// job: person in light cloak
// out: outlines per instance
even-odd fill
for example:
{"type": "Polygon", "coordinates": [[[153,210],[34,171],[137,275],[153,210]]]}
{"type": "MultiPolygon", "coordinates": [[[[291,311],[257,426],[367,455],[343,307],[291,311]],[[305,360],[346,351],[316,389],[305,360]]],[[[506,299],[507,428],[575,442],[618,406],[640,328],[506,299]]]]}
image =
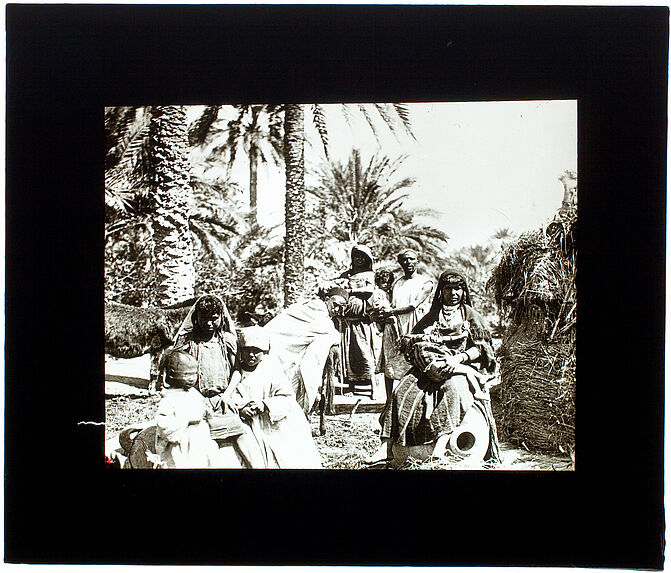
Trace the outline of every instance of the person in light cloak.
{"type": "Polygon", "coordinates": [[[280,362],[274,355],[270,354],[270,338],[263,328],[256,326],[241,329],[239,336],[239,359],[231,381],[237,387],[232,400],[243,421],[248,424],[262,451],[266,468],[297,469],[321,469],[321,459],[312,438],[310,426],[302,409],[297,402],[290,382],[287,378],[280,362]]]}

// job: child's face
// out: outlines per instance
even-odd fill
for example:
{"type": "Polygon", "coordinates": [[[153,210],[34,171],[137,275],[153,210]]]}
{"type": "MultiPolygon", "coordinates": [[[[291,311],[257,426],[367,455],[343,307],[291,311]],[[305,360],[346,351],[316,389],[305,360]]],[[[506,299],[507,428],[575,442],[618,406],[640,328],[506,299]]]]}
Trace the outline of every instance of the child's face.
{"type": "Polygon", "coordinates": [[[212,312],[198,311],[197,321],[200,331],[208,334],[217,331],[221,327],[222,321],[221,314],[217,311],[212,312]]]}
{"type": "Polygon", "coordinates": [[[243,365],[249,367],[254,367],[258,365],[262,360],[267,352],[267,351],[251,346],[253,347],[245,347],[241,348],[240,358],[243,365]]]}
{"type": "Polygon", "coordinates": [[[390,278],[381,278],[375,282],[377,282],[377,287],[386,292],[390,292],[391,290],[392,282],[390,278]]]}

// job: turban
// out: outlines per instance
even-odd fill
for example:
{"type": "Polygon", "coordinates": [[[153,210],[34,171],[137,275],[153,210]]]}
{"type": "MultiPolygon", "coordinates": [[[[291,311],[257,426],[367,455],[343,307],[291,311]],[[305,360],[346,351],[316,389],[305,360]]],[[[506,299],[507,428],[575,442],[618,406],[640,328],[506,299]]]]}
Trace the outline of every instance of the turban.
{"type": "Polygon", "coordinates": [[[254,347],[268,352],[270,348],[270,338],[261,326],[253,326],[242,329],[241,329],[239,337],[239,346],[242,348],[247,348],[254,347]]]}
{"type": "Polygon", "coordinates": [[[398,253],[397,258],[397,259],[400,263],[400,260],[402,256],[407,254],[412,255],[416,258],[418,258],[418,256],[417,252],[410,248],[407,248],[398,253]]]}

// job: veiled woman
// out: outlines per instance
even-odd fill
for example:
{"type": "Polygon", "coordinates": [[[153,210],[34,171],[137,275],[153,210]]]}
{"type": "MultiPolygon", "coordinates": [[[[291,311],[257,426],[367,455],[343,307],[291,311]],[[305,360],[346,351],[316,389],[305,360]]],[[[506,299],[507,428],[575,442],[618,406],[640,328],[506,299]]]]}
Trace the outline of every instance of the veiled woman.
{"type": "Polygon", "coordinates": [[[472,308],[470,294],[465,277],[459,271],[449,270],[441,274],[429,311],[414,327],[411,334],[403,338],[401,346],[412,366],[394,391],[380,418],[382,428],[381,437],[387,445],[387,457],[392,457],[392,446],[418,446],[435,444],[433,455],[442,455],[447,438],[462,422],[466,413],[475,405],[489,425],[489,442],[485,456],[486,460],[499,461],[499,449],[495,426],[488,397],[481,384],[484,379],[480,374],[492,373],[496,365],[489,331],[482,316],[472,308]]]}
{"type": "Polygon", "coordinates": [[[191,308],[176,335],[174,346],[193,356],[198,361],[198,373],[197,390],[209,400],[210,405],[214,411],[225,410],[222,400],[223,394],[229,383],[237,351],[237,334],[233,321],[227,308],[222,299],[216,295],[208,294],[199,297],[191,308]]]}

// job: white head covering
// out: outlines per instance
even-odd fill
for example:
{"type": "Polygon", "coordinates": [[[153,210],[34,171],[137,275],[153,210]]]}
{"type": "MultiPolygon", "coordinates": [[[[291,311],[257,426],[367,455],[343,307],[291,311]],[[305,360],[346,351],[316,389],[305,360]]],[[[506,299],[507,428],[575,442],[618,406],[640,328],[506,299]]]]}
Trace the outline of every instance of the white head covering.
{"type": "Polygon", "coordinates": [[[263,328],[257,325],[246,328],[241,329],[239,336],[239,348],[247,348],[251,347],[258,348],[265,351],[270,351],[270,338],[263,328]]]}

